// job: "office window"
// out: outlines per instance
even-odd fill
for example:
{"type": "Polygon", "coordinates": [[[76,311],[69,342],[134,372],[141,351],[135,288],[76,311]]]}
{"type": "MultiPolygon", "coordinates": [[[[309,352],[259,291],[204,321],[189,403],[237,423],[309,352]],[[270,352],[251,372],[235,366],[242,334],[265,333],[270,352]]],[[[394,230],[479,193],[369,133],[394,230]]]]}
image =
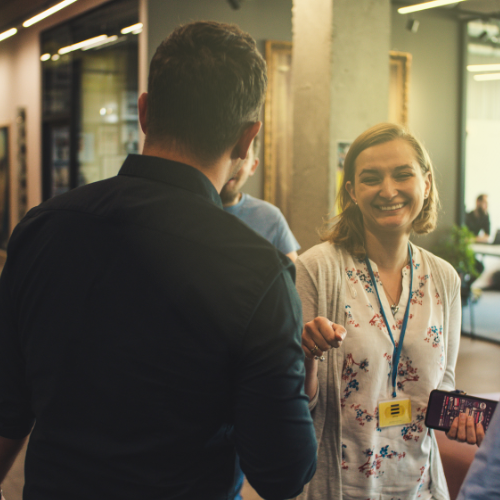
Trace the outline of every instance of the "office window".
{"type": "Polygon", "coordinates": [[[138,24],[138,0],[119,0],[107,4],[42,33],[41,38],[42,89],[43,179],[43,198],[47,199],[76,187],[116,175],[127,153],[138,153],[138,122],[137,109],[138,87],[138,34],[142,28],[138,24]]]}

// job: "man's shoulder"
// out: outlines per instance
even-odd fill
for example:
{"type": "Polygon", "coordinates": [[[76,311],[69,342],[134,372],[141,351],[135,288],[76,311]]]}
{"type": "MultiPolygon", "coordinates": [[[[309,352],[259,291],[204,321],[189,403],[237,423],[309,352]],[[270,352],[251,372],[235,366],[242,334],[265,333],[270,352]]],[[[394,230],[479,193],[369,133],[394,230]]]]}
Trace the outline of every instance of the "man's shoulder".
{"type": "Polygon", "coordinates": [[[269,202],[252,196],[244,192],[243,197],[243,207],[246,209],[250,209],[254,210],[259,211],[266,214],[271,214],[277,217],[284,217],[280,209],[274,205],[269,202]]]}

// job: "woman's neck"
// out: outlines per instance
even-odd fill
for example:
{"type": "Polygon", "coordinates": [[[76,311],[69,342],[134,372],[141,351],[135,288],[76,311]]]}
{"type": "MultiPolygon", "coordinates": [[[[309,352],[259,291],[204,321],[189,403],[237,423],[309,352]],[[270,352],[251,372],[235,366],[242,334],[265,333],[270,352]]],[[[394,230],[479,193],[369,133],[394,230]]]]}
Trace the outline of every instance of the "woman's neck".
{"type": "Polygon", "coordinates": [[[403,234],[390,234],[376,235],[365,230],[365,242],[368,256],[372,261],[376,263],[379,270],[392,271],[399,271],[408,263],[408,249],[409,235],[403,234]]]}

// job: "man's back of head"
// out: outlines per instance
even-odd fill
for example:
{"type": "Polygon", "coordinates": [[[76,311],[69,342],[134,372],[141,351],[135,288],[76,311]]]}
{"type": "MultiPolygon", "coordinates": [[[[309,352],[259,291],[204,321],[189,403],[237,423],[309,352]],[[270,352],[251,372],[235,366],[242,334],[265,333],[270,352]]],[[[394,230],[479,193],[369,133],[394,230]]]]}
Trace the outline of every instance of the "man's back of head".
{"type": "Polygon", "coordinates": [[[200,163],[208,164],[215,160],[236,143],[244,128],[256,122],[264,99],[267,82],[265,62],[257,50],[254,39],[234,25],[211,22],[196,22],[178,28],[160,44],[151,62],[148,86],[147,129],[147,142],[174,148],[194,156],[200,163]]]}

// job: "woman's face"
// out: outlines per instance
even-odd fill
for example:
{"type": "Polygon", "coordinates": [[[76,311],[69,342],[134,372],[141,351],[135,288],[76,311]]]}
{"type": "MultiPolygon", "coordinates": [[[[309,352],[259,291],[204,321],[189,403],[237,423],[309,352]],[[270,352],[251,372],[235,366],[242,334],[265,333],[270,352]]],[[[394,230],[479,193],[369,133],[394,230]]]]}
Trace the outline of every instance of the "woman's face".
{"type": "Polygon", "coordinates": [[[356,202],[363,216],[365,229],[375,234],[381,231],[400,232],[407,234],[411,232],[412,224],[421,211],[425,199],[429,194],[431,186],[431,176],[430,171],[423,175],[412,146],[406,141],[402,139],[397,139],[368,148],[361,152],[355,162],[355,170],[354,183],[346,182],[346,188],[354,202],[356,202]]]}

